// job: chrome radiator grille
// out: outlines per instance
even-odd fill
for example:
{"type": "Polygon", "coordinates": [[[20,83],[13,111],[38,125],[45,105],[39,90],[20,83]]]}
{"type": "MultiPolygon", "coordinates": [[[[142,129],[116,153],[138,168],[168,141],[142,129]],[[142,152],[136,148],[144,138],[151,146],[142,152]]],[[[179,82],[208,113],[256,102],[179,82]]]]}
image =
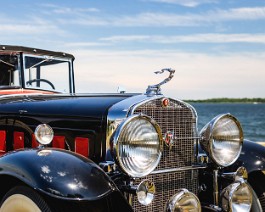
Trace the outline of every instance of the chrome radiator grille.
{"type": "MultiPolygon", "coordinates": [[[[163,137],[168,132],[173,133],[173,138],[174,142],[171,147],[164,145],[161,160],[156,170],[160,170],[190,166],[193,164],[195,158],[194,153],[194,143],[197,136],[196,121],[196,117],[192,109],[182,102],[170,99],[170,104],[166,107],[162,107],[162,99],[156,99],[143,104],[134,109],[133,114],[142,113],[154,118],[161,128],[163,137]]],[[[156,187],[156,194],[155,199],[151,205],[146,207],[139,204],[135,197],[133,201],[133,207],[135,211],[163,211],[167,200],[176,193],[177,190],[181,188],[186,188],[196,194],[198,185],[198,170],[188,170],[174,173],[152,174],[146,177],[155,183],[156,187]]],[[[144,179],[139,179],[138,182],[144,179]]]]}

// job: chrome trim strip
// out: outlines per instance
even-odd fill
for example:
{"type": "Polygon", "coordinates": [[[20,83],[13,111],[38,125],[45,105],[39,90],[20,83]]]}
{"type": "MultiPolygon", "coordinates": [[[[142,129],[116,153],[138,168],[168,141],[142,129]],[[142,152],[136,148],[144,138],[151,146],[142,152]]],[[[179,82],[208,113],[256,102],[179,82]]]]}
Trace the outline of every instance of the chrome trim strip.
{"type": "Polygon", "coordinates": [[[184,171],[191,170],[204,169],[208,167],[199,165],[197,166],[190,166],[177,168],[169,169],[160,170],[156,170],[150,173],[151,174],[159,174],[170,173],[184,171]]]}
{"type": "MultiPolygon", "coordinates": [[[[26,96],[40,95],[45,95],[41,93],[26,93],[28,94],[22,93],[18,93],[20,94],[7,94],[0,96],[0,99],[10,98],[19,96],[23,96],[28,97],[26,96]]],[[[22,89],[23,91],[23,88],[22,89]]]]}
{"type": "Polygon", "coordinates": [[[174,140],[179,140],[192,139],[200,139],[200,137],[199,136],[196,136],[192,137],[174,137],[174,140]]]}

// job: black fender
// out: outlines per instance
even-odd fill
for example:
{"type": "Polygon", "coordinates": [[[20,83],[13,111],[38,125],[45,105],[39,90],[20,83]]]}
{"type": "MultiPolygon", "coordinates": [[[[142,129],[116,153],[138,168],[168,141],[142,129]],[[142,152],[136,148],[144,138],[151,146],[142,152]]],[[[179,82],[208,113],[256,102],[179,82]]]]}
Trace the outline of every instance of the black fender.
{"type": "Polygon", "coordinates": [[[265,201],[264,203],[265,195],[264,196],[265,188],[265,147],[257,143],[245,140],[243,146],[240,156],[235,165],[239,165],[243,166],[247,169],[248,173],[248,182],[252,187],[256,194],[257,199],[259,199],[260,207],[261,205],[263,212],[265,209],[265,201]]]}
{"type": "MultiPolygon", "coordinates": [[[[227,167],[221,169],[221,173],[230,173],[235,172],[238,168],[242,166],[246,168],[248,173],[248,183],[251,185],[260,201],[261,201],[263,197],[262,195],[265,190],[265,147],[257,143],[248,140],[244,140],[241,153],[239,157],[235,163],[227,167]]],[[[202,202],[206,202],[212,201],[213,192],[212,187],[213,182],[212,181],[212,169],[217,167],[211,162],[208,167],[208,168],[200,170],[200,176],[199,176],[201,184],[205,184],[208,189],[199,193],[199,197],[202,202]]],[[[220,188],[223,188],[230,184],[231,184],[232,180],[229,180],[223,177],[220,181],[220,188]]],[[[199,154],[205,154],[205,153],[199,145],[199,154]]],[[[212,211],[207,206],[202,210],[212,211]]],[[[265,205],[263,202],[262,206],[264,211],[265,205]]],[[[265,199],[265,194],[264,197],[265,199]]]]}
{"type": "MultiPolygon", "coordinates": [[[[232,172],[236,171],[241,165],[247,169],[248,173],[256,172],[257,171],[262,172],[263,170],[265,174],[265,146],[263,146],[255,142],[247,140],[244,140],[243,147],[242,145],[242,150],[239,157],[235,163],[229,166],[224,168],[224,172],[232,172]]],[[[199,153],[201,154],[205,153],[201,148],[199,144],[199,153]]]]}
{"type": "Polygon", "coordinates": [[[265,190],[265,147],[255,142],[250,141],[248,140],[244,140],[243,147],[240,156],[236,162],[231,166],[226,169],[226,171],[228,171],[232,172],[236,171],[238,167],[242,166],[246,168],[248,172],[248,183],[251,185],[260,201],[263,211],[265,208],[265,202],[262,200],[265,198],[264,194],[265,190]]]}
{"type": "Polygon", "coordinates": [[[250,141],[248,140],[244,140],[243,146],[242,149],[240,156],[237,161],[233,164],[231,168],[233,168],[233,169],[240,166],[244,166],[247,170],[249,174],[250,174],[257,171],[261,171],[261,172],[265,170],[265,147],[255,142],[250,141]]]}
{"type": "Polygon", "coordinates": [[[11,152],[6,154],[0,158],[0,175],[11,176],[16,178],[35,189],[50,196],[61,199],[76,200],[86,200],[93,201],[104,197],[113,192],[118,190],[113,182],[105,173],[105,172],[92,161],[82,156],[69,151],[49,148],[45,148],[41,149],[27,149],[11,152]]]}

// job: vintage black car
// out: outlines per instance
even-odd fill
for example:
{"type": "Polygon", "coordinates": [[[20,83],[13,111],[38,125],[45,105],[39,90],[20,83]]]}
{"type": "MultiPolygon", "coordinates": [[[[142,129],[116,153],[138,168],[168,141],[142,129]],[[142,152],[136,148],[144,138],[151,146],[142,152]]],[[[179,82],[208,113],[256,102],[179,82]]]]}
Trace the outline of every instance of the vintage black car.
{"type": "Polygon", "coordinates": [[[261,211],[265,209],[265,148],[258,144],[244,140],[241,126],[238,120],[230,113],[217,115],[198,133],[196,110],[190,105],[180,100],[165,97],[161,92],[161,86],[173,78],[174,69],[163,69],[157,73],[170,74],[163,82],[148,87],[144,94],[123,93],[103,94],[76,94],[75,90],[73,65],[74,57],[70,54],[17,46],[0,45],[0,196],[1,202],[0,211],[143,211],[261,211]]]}

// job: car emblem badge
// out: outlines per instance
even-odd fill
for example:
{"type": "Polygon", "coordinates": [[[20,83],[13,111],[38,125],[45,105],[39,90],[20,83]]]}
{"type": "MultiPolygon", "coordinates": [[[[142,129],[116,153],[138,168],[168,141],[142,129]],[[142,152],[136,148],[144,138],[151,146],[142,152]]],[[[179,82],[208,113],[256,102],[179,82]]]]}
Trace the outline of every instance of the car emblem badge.
{"type": "Polygon", "coordinates": [[[169,106],[170,101],[169,100],[168,98],[163,98],[161,104],[162,104],[162,108],[163,106],[164,108],[169,106]]]}
{"type": "Polygon", "coordinates": [[[174,143],[174,133],[170,131],[167,131],[165,135],[164,136],[164,141],[167,146],[171,148],[171,147],[174,143]]]}

